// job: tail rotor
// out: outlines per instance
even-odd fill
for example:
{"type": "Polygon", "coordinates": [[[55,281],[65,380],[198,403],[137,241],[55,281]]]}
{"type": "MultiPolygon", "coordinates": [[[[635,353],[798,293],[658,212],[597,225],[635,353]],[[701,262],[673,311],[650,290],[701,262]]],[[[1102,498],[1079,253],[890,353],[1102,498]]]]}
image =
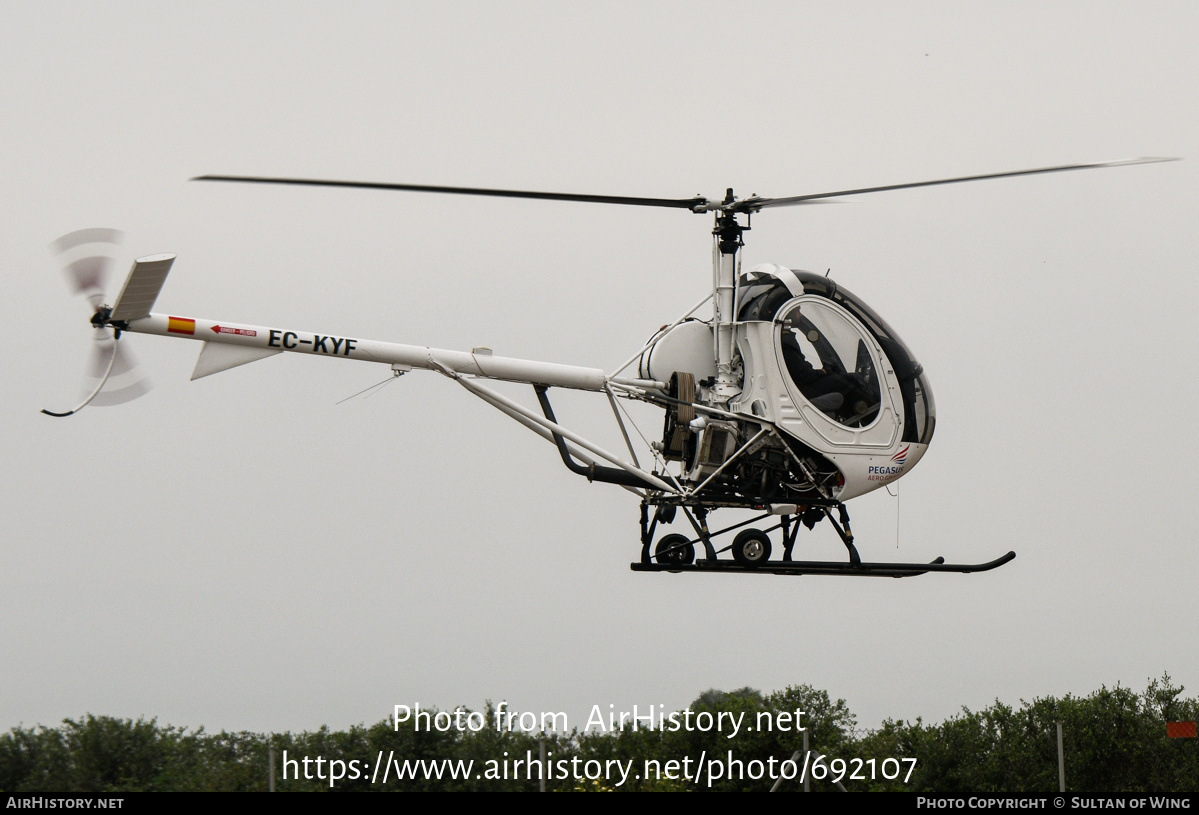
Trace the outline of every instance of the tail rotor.
{"type": "MultiPolygon", "coordinates": [[[[89,404],[108,406],[130,401],[150,391],[150,383],[140,371],[132,354],[120,340],[121,330],[94,319],[93,342],[84,388],[83,401],[67,412],[41,411],[49,416],[62,417],[71,415],[89,404]]],[[[90,228],[69,233],[51,243],[50,248],[57,258],[72,291],[86,297],[95,316],[99,317],[106,308],[105,297],[107,279],[121,249],[122,232],[106,228],[90,228]]]]}

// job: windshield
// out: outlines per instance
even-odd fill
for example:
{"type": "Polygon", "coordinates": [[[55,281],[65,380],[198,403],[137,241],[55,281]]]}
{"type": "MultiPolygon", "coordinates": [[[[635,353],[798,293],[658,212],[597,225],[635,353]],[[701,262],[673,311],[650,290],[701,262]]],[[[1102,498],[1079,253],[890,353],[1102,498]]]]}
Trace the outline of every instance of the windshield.
{"type": "Polygon", "coordinates": [[[840,312],[820,300],[795,304],[782,315],[781,351],[788,374],[805,398],[831,419],[847,427],[863,427],[872,423],[878,415],[880,400],[879,379],[861,330],[840,312]]]}

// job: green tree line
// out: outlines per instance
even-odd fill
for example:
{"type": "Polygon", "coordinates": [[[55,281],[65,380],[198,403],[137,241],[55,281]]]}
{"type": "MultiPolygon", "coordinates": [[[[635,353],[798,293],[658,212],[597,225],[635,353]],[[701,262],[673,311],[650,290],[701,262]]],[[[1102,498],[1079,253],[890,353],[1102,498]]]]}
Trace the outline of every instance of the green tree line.
{"type": "MultiPolygon", "coordinates": [[[[1042,698],[1013,707],[998,701],[982,711],[964,710],[940,724],[888,720],[876,731],[860,733],[846,702],[805,684],[766,694],[750,688],[704,692],[674,721],[742,723],[734,739],[728,727],[654,728],[627,726],[611,732],[528,733],[494,726],[496,710],[490,703],[472,720],[483,727],[429,727],[429,720],[386,721],[345,730],[274,734],[191,731],[150,721],[89,715],[54,727],[16,728],[0,736],[0,792],[265,791],[269,784],[269,754],[273,751],[278,791],[536,791],[540,780],[526,759],[537,759],[543,744],[549,763],[548,791],[589,790],[737,791],[770,789],[787,759],[802,751],[804,725],[812,752],[825,757],[811,784],[814,791],[831,790],[834,774],[849,791],[962,792],[1055,792],[1058,784],[1056,722],[1063,723],[1067,789],[1095,792],[1185,792],[1199,789],[1199,739],[1167,739],[1165,722],[1197,719],[1199,705],[1164,675],[1139,693],[1117,685],[1082,697],[1042,698]],[[404,778],[372,776],[376,764],[391,760],[422,768],[404,778]],[[449,771],[444,761],[472,763],[469,775],[449,771]],[[696,778],[701,755],[716,769],[696,778]],[[442,778],[431,772],[420,762],[439,762],[442,778]],[[334,767],[342,776],[330,786],[334,767]],[[627,777],[610,770],[629,767],[627,777]]],[[[799,789],[799,780],[783,780],[781,790],[799,789]]]]}

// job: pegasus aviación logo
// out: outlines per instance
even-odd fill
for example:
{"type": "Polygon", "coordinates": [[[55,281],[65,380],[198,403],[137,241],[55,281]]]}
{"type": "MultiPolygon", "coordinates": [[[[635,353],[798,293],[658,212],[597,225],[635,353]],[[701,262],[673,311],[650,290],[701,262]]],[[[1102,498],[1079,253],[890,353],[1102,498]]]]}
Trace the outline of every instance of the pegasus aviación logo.
{"type": "Polygon", "coordinates": [[[891,457],[889,465],[875,465],[868,467],[868,479],[874,481],[888,481],[898,477],[903,471],[910,448],[910,444],[891,457]]]}

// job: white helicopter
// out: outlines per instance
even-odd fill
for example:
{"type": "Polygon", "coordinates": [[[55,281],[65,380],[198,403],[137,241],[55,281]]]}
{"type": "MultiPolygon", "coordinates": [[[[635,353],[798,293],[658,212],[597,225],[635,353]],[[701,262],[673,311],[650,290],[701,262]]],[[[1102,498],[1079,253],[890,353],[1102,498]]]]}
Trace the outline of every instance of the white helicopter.
{"type": "Polygon", "coordinates": [[[989,179],[1175,160],[1167,158],[1139,159],[1067,165],[777,198],[744,197],[668,199],[363,182],[209,175],[192,180],[362,188],[679,208],[714,215],[713,291],[673,322],[654,333],[647,343],[613,371],[495,356],[485,347],[465,352],[151,312],[176,256],[166,253],[137,259],[113,305],[105,304],[103,282],[118,233],[107,229],[79,230],[53,243],[75,289],[90,298],[97,341],[94,374],[100,381],[75,409],[45,414],[66,417],[90,404],[118,404],[146,391],[118,341],[127,332],[203,341],[192,380],[285,352],[386,364],[394,377],[415,369],[434,370],[554,444],[568,469],[591,480],[619,485],[640,497],[640,558],[630,566],[637,571],[686,571],[907,577],[934,571],[981,572],[1012,561],[1014,552],[980,564],[862,562],[855,546],[845,502],[890,483],[909,473],[927,450],[935,428],[935,408],[928,378],[912,352],[875,310],[828,277],[766,263],[742,270],[743,237],[753,213],[772,207],[802,205],[850,195],[989,179]],[[630,458],[607,451],[557,422],[547,392],[556,386],[605,394],[630,458]],[[792,558],[799,531],[826,519],[848,549],[848,562],[805,561],[792,558]],[[629,399],[662,407],[664,424],[660,440],[649,441],[622,404],[629,399]],[[489,378],[533,385],[541,416],[484,384],[489,378]],[[751,519],[713,531],[707,517],[722,507],[758,511],[751,519]],[[681,511],[693,534],[671,533],[654,540],[659,525],[671,524],[681,511]],[[651,462],[642,463],[634,450],[629,428],[648,444],[651,462]],[[770,532],[780,532],[782,557],[774,559],[770,532]],[[710,320],[692,317],[710,299],[714,305],[710,320]],[[726,546],[722,537],[740,529],[726,546]]]}

